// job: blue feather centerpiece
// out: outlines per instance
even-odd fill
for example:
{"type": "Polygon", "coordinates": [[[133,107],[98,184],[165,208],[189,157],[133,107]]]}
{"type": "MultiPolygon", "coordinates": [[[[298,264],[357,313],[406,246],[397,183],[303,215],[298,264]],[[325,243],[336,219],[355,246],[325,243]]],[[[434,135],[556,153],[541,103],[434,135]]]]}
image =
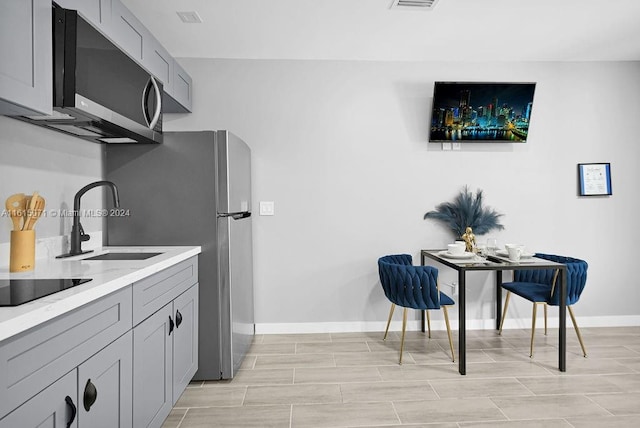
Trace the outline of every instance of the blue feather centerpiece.
{"type": "Polygon", "coordinates": [[[459,237],[463,235],[467,227],[471,227],[476,235],[483,235],[494,229],[499,230],[504,229],[504,225],[500,224],[499,219],[503,215],[488,207],[483,207],[483,195],[482,190],[478,189],[476,194],[470,191],[466,185],[463,190],[457,195],[453,202],[445,202],[438,205],[435,210],[427,212],[424,216],[424,219],[434,219],[442,222],[459,237]]]}

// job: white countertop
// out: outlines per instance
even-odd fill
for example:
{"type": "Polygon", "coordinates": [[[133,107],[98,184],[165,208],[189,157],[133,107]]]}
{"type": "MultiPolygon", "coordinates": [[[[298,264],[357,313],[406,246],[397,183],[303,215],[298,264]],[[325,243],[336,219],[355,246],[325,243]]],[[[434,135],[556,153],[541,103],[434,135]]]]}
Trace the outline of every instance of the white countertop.
{"type": "Polygon", "coordinates": [[[142,246],[140,247],[103,247],[90,253],[64,259],[37,259],[35,270],[28,272],[10,273],[8,266],[0,266],[0,279],[78,278],[91,278],[91,281],[15,307],[0,307],[0,342],[118,290],[200,253],[202,248],[198,246],[174,246],[168,247],[142,246]],[[107,252],[158,252],[163,254],[143,260],[99,260],[87,261],[82,259],[107,252]]]}

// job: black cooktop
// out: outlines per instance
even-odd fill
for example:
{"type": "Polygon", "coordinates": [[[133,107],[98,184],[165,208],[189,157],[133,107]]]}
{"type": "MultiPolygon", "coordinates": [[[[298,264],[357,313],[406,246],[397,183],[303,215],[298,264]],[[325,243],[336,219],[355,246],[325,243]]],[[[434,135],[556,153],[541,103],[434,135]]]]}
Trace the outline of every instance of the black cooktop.
{"type": "Polygon", "coordinates": [[[64,279],[0,279],[0,306],[17,306],[48,295],[91,281],[91,278],[66,278],[64,279]]]}

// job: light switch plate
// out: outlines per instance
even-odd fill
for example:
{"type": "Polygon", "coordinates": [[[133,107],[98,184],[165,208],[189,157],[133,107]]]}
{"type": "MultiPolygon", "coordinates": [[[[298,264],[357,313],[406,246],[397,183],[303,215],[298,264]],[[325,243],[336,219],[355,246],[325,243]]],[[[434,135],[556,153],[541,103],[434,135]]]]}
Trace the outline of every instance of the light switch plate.
{"type": "Polygon", "coordinates": [[[274,202],[272,201],[260,201],[259,206],[259,214],[262,216],[273,216],[274,214],[274,202]]]}

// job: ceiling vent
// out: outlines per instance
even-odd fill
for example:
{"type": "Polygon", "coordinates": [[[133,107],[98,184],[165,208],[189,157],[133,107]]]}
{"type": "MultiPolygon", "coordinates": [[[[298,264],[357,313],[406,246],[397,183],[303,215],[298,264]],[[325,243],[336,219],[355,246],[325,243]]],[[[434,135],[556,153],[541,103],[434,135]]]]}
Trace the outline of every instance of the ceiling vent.
{"type": "Polygon", "coordinates": [[[201,23],[203,22],[201,18],[197,12],[195,11],[186,11],[182,12],[178,11],[177,14],[180,18],[182,22],[187,23],[201,23]]]}
{"type": "Polygon", "coordinates": [[[392,9],[417,11],[424,10],[432,10],[438,2],[438,0],[394,0],[390,8],[392,9]]]}

